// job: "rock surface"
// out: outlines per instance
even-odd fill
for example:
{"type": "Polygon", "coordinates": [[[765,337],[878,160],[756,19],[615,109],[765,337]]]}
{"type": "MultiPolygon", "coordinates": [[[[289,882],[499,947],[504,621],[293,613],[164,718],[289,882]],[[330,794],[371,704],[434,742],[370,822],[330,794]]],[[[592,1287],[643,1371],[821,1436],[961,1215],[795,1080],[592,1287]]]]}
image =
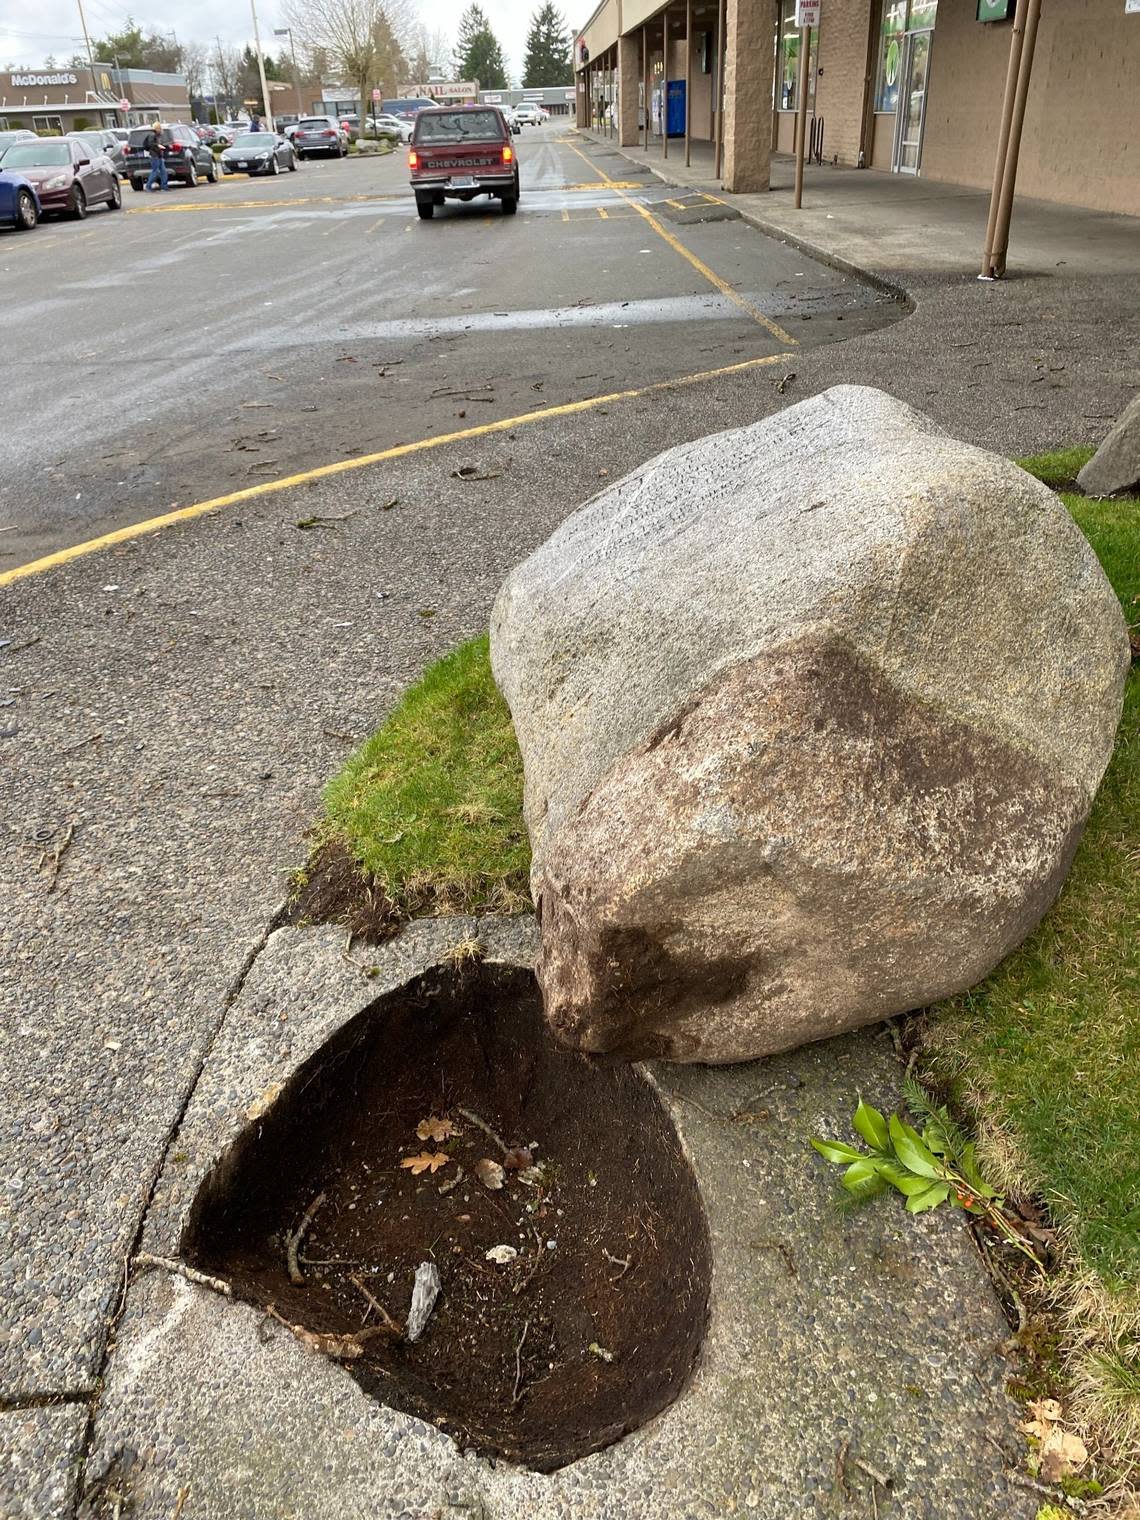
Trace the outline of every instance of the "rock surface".
{"type": "Polygon", "coordinates": [[[954,441],[914,410],[876,390],[840,386],[754,426],[671,449],[585,506],[507,579],[492,615],[492,659],[522,745],[543,948],[538,965],[550,1021],[564,1039],[588,1049],[716,1062],[747,1059],[844,1031],[975,984],[1033,928],[1060,888],[1112,748],[1129,654],[1121,608],[1091,549],[1055,495],[1007,461],[954,441]]]}
{"type": "Polygon", "coordinates": [[[1093,456],[1078,474],[1077,485],[1088,495],[1108,495],[1127,490],[1140,484],[1140,393],[1125,409],[1108,433],[1093,456]]]}

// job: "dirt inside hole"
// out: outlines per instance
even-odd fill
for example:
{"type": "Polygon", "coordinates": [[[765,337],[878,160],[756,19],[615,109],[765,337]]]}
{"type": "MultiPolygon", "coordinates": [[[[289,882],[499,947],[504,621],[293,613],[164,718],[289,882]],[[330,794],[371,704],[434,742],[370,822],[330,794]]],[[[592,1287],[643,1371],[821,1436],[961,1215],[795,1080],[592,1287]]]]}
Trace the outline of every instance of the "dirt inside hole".
{"type": "Polygon", "coordinates": [[[182,1246],[191,1264],[232,1281],[236,1294],[320,1335],[359,1336],[364,1353],[344,1363],[365,1389],[383,1402],[433,1422],[465,1447],[548,1471],[613,1442],[673,1402],[695,1365],[706,1323],[711,1266],[707,1227],[693,1175],[666,1112],[647,1083],[630,1066],[561,1049],[546,1032],[538,989],[530,971],[481,965],[464,972],[438,969],[371,1005],[299,1069],[268,1115],[247,1130],[201,1186],[182,1246]],[[435,1261],[442,1289],[426,1328],[415,1343],[376,1328],[386,1315],[404,1328],[417,1266],[435,1261]],[[295,1251],[303,1285],[290,1281],[288,1240],[323,1193],[295,1251]],[[421,1171],[401,1163],[426,1155],[435,1161],[421,1171]]]}

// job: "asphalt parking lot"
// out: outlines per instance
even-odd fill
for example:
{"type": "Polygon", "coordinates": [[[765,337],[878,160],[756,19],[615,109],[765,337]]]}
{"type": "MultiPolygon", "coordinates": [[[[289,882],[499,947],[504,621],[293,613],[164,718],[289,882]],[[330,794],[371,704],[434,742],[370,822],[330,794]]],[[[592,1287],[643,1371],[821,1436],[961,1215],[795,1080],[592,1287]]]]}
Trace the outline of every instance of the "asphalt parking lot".
{"type": "Polygon", "coordinates": [[[403,154],[304,163],[296,173],[146,194],[126,193],[122,215],[94,209],[85,223],[46,219],[33,234],[0,233],[0,302],[8,313],[0,367],[4,420],[0,572],[56,549],[219,495],[404,443],[758,358],[793,371],[796,352],[890,323],[903,312],[883,294],[758,233],[719,199],[670,189],[614,152],[586,147],[553,122],[519,138],[523,192],[517,217],[505,218],[495,202],[450,203],[431,223],[417,221],[403,154]]]}

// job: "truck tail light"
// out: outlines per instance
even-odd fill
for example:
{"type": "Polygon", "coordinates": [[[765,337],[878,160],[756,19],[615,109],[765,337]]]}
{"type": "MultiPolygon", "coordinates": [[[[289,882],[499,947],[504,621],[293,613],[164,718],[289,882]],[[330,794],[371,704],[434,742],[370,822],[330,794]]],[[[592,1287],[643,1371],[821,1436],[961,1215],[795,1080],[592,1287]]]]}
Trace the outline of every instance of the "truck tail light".
{"type": "Polygon", "coordinates": [[[508,164],[512,162],[514,157],[513,150],[509,145],[504,145],[502,152],[502,160],[503,164],[508,164]]]}
{"type": "Polygon", "coordinates": [[[413,149],[409,151],[408,160],[409,168],[413,169],[417,167],[419,162],[419,157],[416,151],[413,149]]]}

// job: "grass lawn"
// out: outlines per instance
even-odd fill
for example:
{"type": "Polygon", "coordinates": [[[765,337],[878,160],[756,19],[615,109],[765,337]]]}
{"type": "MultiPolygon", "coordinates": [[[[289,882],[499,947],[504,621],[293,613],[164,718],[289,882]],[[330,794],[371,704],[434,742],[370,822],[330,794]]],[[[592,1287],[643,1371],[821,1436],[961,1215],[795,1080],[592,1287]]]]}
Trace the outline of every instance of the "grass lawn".
{"type": "Polygon", "coordinates": [[[522,816],[522,764],[509,713],[491,675],[487,634],[456,649],[434,665],[409,689],[379,730],[358,749],[326,789],[318,839],[344,845],[364,874],[381,888],[400,916],[443,912],[516,911],[529,906],[529,842],[522,816]]]}
{"type": "MultiPolygon", "coordinates": [[[[1069,1246],[1061,1290],[1070,1316],[1075,1372],[1089,1411],[1140,1469],[1140,670],[1132,671],[1116,749],[1062,896],[1038,929],[983,985],[932,1010],[929,1068],[978,1123],[983,1159],[1002,1188],[1044,1197],[1069,1246]]],[[[486,635],[463,646],[429,669],[327,788],[319,840],[345,847],[363,874],[381,887],[400,915],[440,911],[517,910],[528,905],[529,848],[522,818],[522,769],[509,713],[493,683],[486,635]]],[[[1059,491],[1102,562],[1131,624],[1140,622],[1140,500],[1093,501],[1065,491],[1091,451],[1068,450],[1022,463],[1059,491]]]]}

